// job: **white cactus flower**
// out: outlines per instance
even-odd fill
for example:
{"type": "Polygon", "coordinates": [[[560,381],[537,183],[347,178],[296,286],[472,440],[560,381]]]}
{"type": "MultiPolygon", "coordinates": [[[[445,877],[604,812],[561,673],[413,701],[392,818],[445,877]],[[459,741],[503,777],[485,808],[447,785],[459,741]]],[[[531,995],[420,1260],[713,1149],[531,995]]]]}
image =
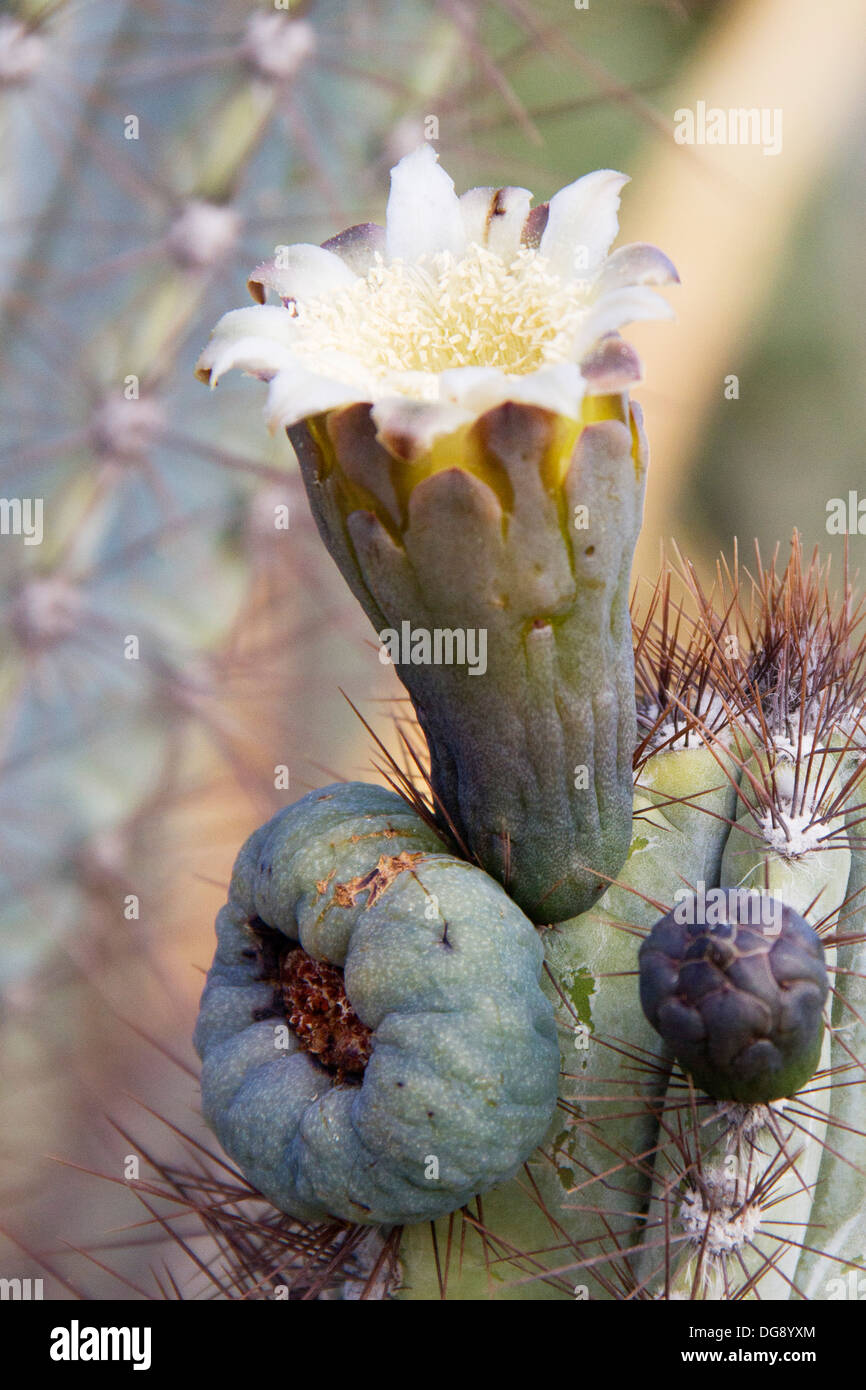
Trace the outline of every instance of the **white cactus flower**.
{"type": "Polygon", "coordinates": [[[538,406],[578,420],[585,395],[622,392],[640,378],[640,363],[617,333],[629,321],[670,317],[669,304],[650,287],[678,280],[674,267],[658,249],[641,243],[607,254],[617,232],[619,197],[627,176],[607,169],[585,175],[533,210],[529,191],[521,188],[474,188],[459,198],[431,145],[425,144],[399,161],[392,173],[385,228],[370,224],[350,228],[322,246],[303,244],[279,248],[276,258],[256,269],[248,284],[257,306],[230,312],[221,319],[197,365],[197,375],[213,385],[232,367],[270,381],[267,412],[273,430],[351,403],[370,403],[380,437],[407,432],[427,444],[508,400],[538,406]],[[269,290],[281,303],[264,303],[269,290]]]}

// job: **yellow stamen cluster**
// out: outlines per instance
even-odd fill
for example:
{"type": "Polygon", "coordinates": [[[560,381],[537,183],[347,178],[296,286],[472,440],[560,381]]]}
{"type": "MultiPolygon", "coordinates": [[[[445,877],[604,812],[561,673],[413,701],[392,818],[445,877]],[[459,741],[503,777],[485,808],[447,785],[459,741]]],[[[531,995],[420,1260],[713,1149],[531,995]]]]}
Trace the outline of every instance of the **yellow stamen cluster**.
{"type": "MultiPolygon", "coordinates": [[[[486,249],[473,244],[461,258],[443,252],[408,264],[398,261],[387,265],[378,257],[366,277],[340,293],[306,300],[293,306],[295,322],[291,346],[298,357],[314,365],[332,353],[348,354],[384,382],[395,373],[438,373],[453,368],[472,366],[495,367],[511,375],[525,375],[547,364],[572,360],[575,335],[588,307],[585,283],[564,281],[549,270],[546,259],[533,250],[522,249],[510,263],[486,249]]],[[[421,380],[410,384],[410,393],[422,399],[433,395],[436,387],[421,380]]]]}

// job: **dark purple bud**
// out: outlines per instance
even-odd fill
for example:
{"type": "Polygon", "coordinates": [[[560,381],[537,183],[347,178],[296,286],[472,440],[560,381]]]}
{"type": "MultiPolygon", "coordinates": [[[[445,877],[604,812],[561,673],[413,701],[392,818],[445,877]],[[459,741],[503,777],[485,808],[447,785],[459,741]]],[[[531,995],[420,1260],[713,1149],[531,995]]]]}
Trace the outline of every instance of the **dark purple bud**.
{"type": "Polygon", "coordinates": [[[822,941],[805,920],[778,899],[753,890],[717,889],[702,897],[690,896],[656,923],[639,952],[640,999],[645,1014],[699,1088],[716,1099],[756,1104],[791,1096],[812,1077],[819,1062],[823,1029],[823,1009],[829,988],[822,941]]]}

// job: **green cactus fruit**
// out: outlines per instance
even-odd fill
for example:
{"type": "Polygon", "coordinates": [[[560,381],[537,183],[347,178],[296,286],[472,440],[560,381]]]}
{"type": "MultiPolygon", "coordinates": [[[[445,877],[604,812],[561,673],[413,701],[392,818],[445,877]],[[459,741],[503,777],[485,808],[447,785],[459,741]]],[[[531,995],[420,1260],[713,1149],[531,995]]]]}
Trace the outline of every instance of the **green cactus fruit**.
{"type": "Polygon", "coordinates": [[[250,838],[237,859],[228,901],[217,920],[218,947],[202,999],[195,1041],[202,1060],[203,1111],[226,1151],[273,1205],[296,1217],[391,1225],[429,1220],[462,1206],[477,1193],[512,1176],[544,1136],[555,1103],[558,1067],[552,1012],[538,984],[544,953],[536,931],[498,884],[479,869],[445,853],[439,836],[395,793],[362,784],[338,784],[310,794],[276,816],[250,838]]]}
{"type": "Polygon", "coordinates": [[[640,994],[643,1011],[697,1085],[716,1099],[758,1104],[792,1095],[812,1077],[820,1059],[823,1030],[823,1008],[829,989],[821,939],[801,916],[770,895],[728,888],[707,904],[692,894],[656,923],[639,952],[640,994]]]}

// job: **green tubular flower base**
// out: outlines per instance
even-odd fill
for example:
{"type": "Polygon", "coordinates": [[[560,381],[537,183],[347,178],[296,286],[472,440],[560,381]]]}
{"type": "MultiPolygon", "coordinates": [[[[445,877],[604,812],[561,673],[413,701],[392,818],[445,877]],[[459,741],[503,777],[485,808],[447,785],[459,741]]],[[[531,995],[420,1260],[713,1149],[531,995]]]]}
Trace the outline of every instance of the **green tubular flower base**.
{"type": "MultiPolygon", "coordinates": [[[[339,1219],[368,1224],[412,1223],[443,1215],[512,1175],[544,1136],[555,1102],[558,1066],[552,1011],[539,986],[543,954],[537,931],[497,884],[480,870],[441,852],[440,839],[397,795],[375,786],[340,784],[312,793],[274,818],[251,837],[237,858],[229,898],[217,921],[218,947],[202,999],[195,1041],[202,1060],[203,1112],[226,1150],[253,1184],[277,1207],[304,1220],[339,1219]],[[301,1033],[288,1025],[278,956],[282,941],[301,944],[308,964],[323,960],[344,971],[345,998],[359,1024],[371,1031],[372,1050],[361,1077],[351,1084],[319,1055],[304,1049],[301,1033]]],[[[314,999],[307,1023],[314,1032],[320,1021],[314,999]]]]}
{"type": "Polygon", "coordinates": [[[507,404],[485,414],[476,424],[425,449],[410,437],[378,439],[367,406],[349,407],[290,430],[317,524],[327,547],[380,635],[384,632],[485,634],[486,668],[427,660],[394,663],[410,694],[430,748],[432,788],[444,823],[536,923],[564,921],[595,902],[622,865],[629,845],[635,724],[632,638],[628,607],[629,570],[641,516],[647,456],[638,412],[618,396],[595,398],[583,427],[535,407],[507,404]]]}

